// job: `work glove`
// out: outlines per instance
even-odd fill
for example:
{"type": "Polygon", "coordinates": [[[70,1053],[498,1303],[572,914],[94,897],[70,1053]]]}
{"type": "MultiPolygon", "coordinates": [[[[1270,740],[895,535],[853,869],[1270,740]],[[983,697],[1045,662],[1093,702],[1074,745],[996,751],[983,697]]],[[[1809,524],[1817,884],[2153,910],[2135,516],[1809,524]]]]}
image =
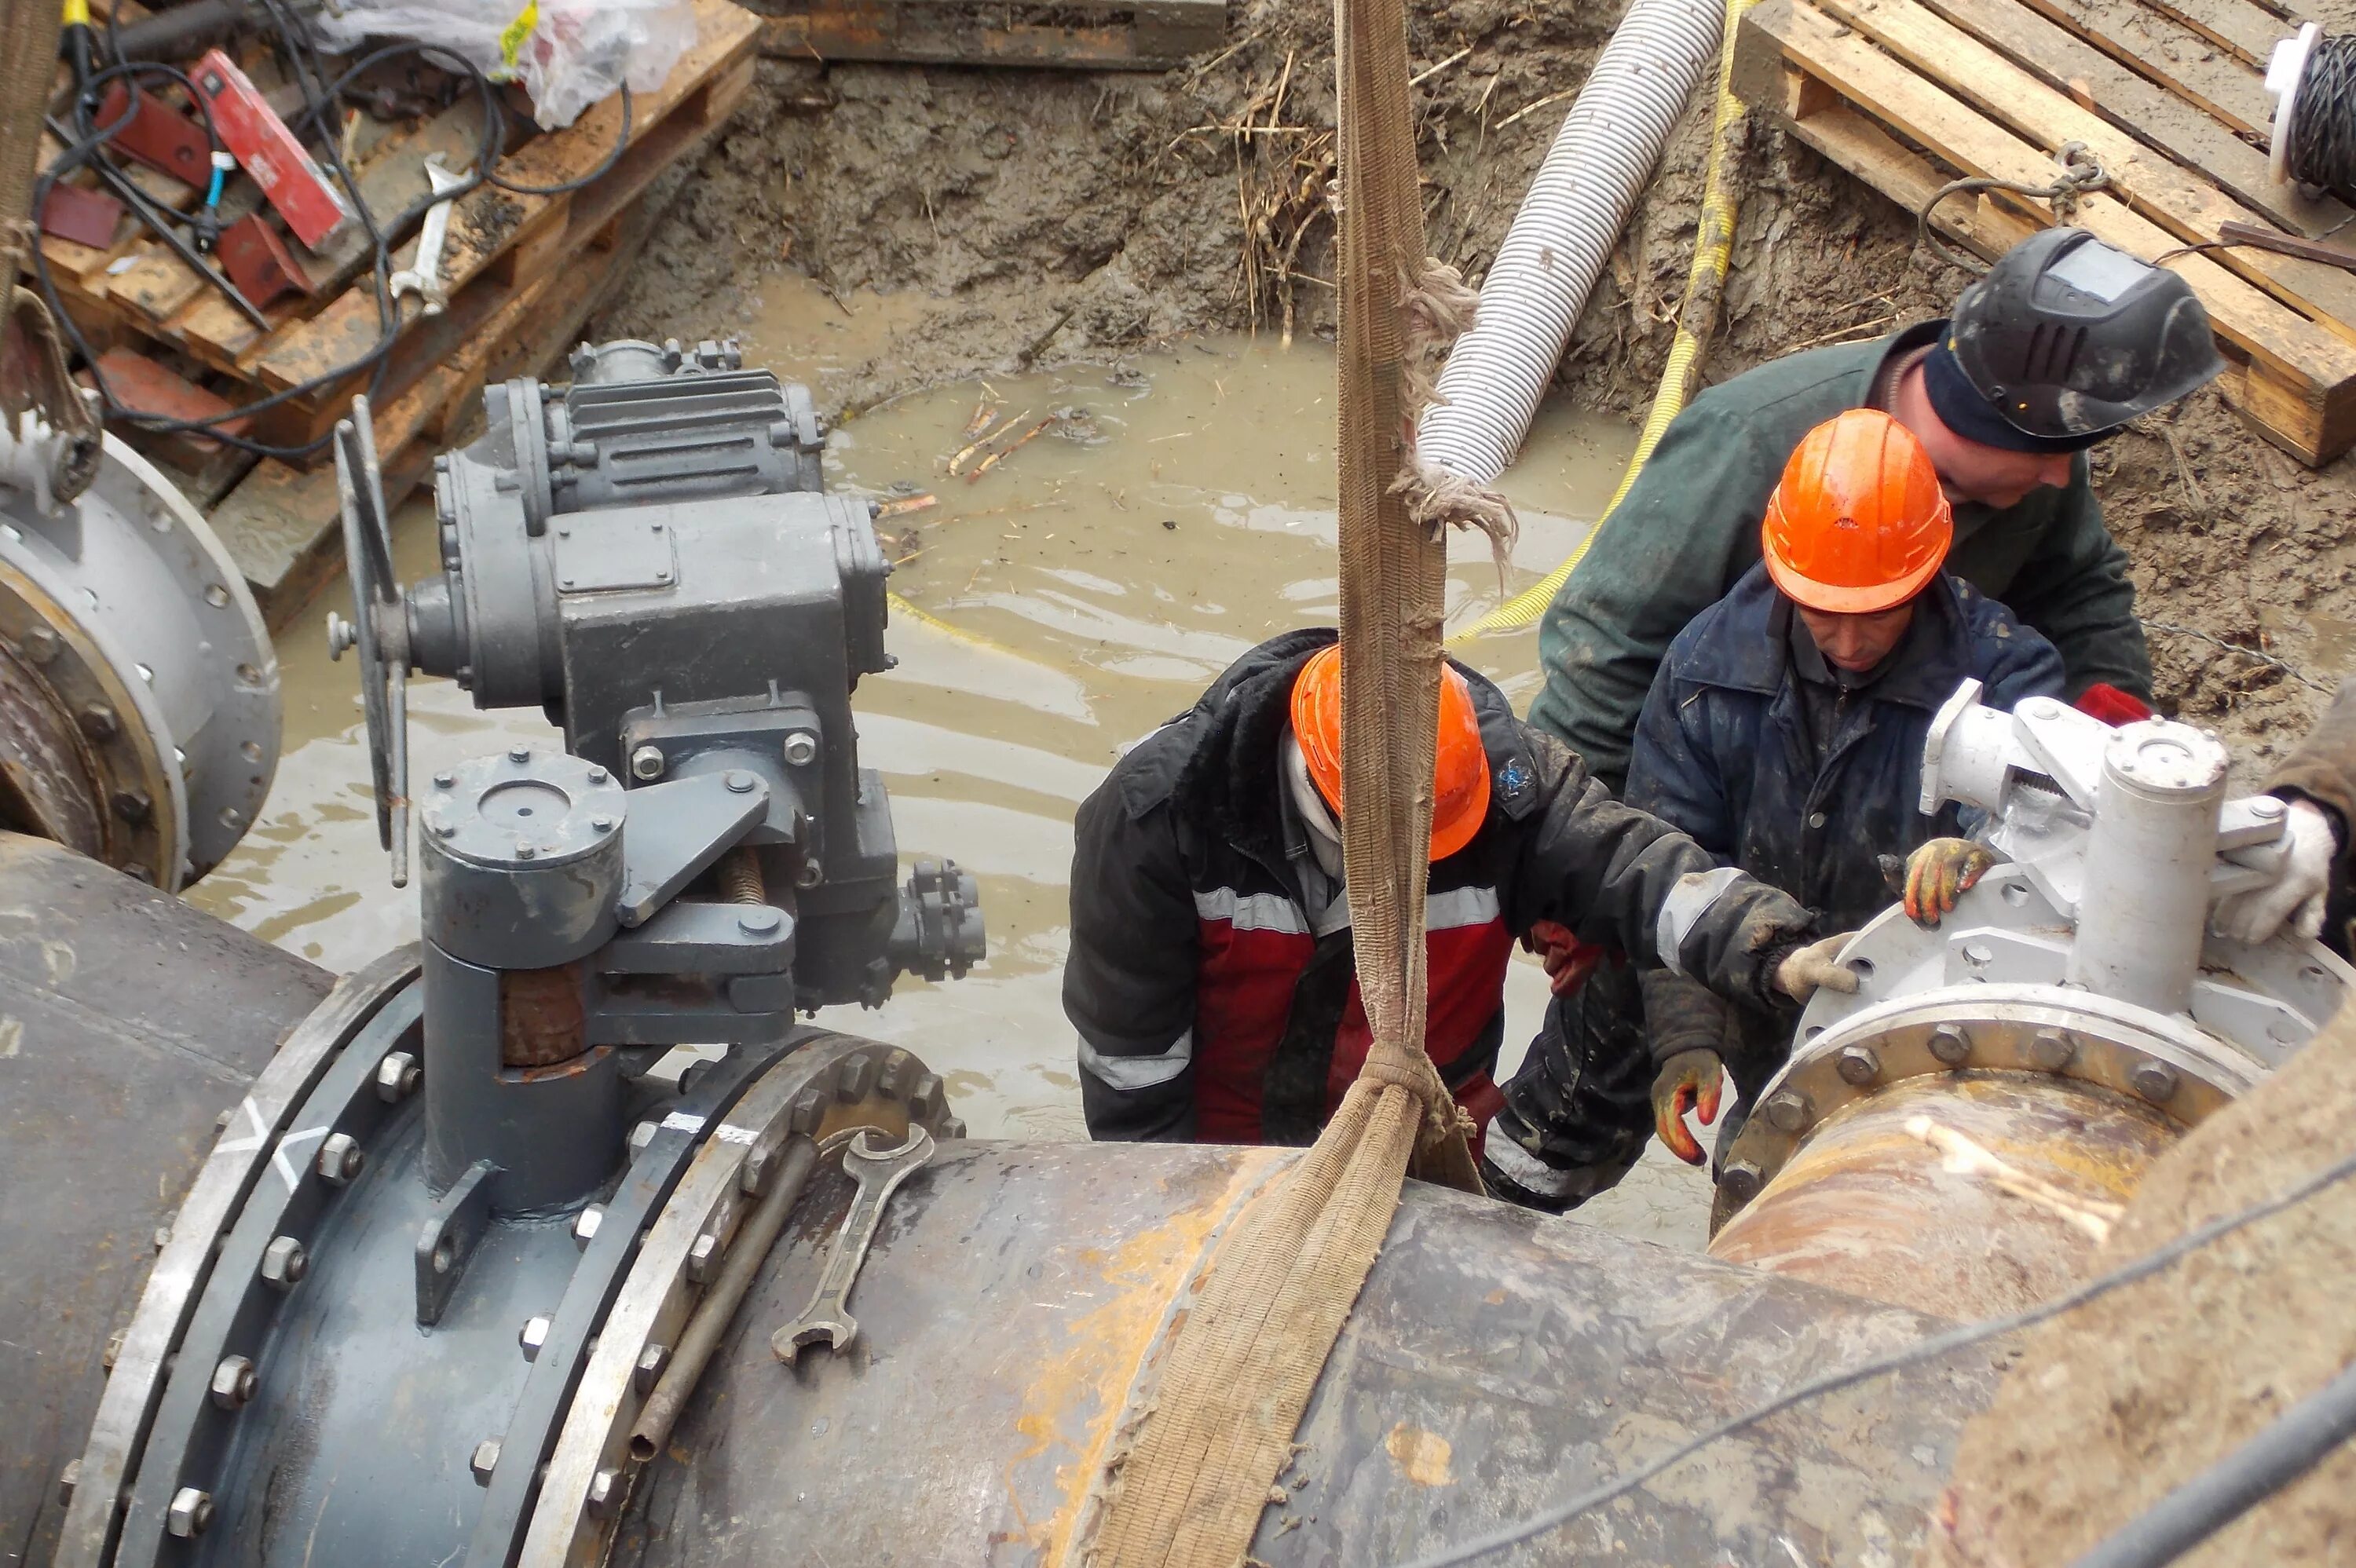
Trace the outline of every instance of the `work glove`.
{"type": "Polygon", "coordinates": [[[1855,933],[1842,933],[1797,947],[1777,964],[1772,977],[1773,987],[1796,1003],[1805,1004],[1820,987],[1842,994],[1854,994],[1858,988],[1858,976],[1837,960],[1837,955],[1855,933]]]}
{"type": "Polygon", "coordinates": [[[1606,956],[1606,948],[1582,942],[1568,928],[1555,922],[1541,921],[1534,923],[1524,939],[1525,949],[1540,956],[1554,996],[1565,998],[1576,993],[1606,956]]]}
{"type": "Polygon", "coordinates": [[[1908,859],[1902,899],[1906,914],[1923,929],[1937,929],[1944,915],[1952,912],[1960,895],[1974,886],[1989,869],[1997,864],[1997,857],[1986,847],[1963,837],[1933,837],[1914,850],[1908,859]]]}
{"type": "Polygon", "coordinates": [[[2287,922],[2302,938],[2316,938],[2322,927],[2332,867],[2340,852],[2339,837],[2329,815],[2310,801],[2295,799],[2288,805],[2289,848],[2281,876],[2270,885],[2230,896],[2220,903],[2211,918],[2212,928],[2221,937],[2249,944],[2263,943],[2276,934],[2287,922]]]}
{"type": "Polygon", "coordinates": [[[1708,1157],[1686,1124],[1685,1115],[1689,1108],[1697,1112],[1702,1126],[1712,1125],[1720,1106],[1723,1077],[1721,1061],[1715,1051],[1695,1047],[1672,1055],[1660,1066],[1650,1093],[1657,1134],[1666,1149],[1687,1164],[1700,1167],[1708,1157]]]}

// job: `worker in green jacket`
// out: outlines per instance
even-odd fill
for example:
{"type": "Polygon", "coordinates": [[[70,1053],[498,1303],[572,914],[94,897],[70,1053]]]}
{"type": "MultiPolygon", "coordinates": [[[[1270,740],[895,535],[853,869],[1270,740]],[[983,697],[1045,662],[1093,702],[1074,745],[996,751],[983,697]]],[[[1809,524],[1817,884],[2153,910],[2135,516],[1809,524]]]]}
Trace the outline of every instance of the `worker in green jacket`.
{"type": "Polygon", "coordinates": [[[1805,432],[1847,409],[1879,408],[1910,429],[1929,453],[1954,510],[1954,540],[1946,569],[2009,608],[2060,651],[2072,699],[2110,721],[2148,714],[2149,661],[2122,551],[2107,534],[2088,476],[2087,449],[2127,422],[2195,390],[2221,369],[2206,313],[2182,280],[2105,245],[2082,229],[2048,229],[2020,243],[1962,293],[1951,320],[1926,322],[1877,341],[1802,352],[1758,367],[1699,395],[1676,420],[1541,621],[1539,649],[1546,682],[1528,720],[1568,742],[1616,794],[1623,787],[1636,721],[1669,643],[1759,561],[1762,517],[1784,464],[1805,432]]]}

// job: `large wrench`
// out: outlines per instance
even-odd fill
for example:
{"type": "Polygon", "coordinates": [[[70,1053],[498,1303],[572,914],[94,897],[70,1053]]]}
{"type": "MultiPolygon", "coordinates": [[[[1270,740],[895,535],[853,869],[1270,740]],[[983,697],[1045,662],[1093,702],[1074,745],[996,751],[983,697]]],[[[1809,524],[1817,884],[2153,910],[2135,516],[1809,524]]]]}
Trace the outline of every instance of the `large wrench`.
{"type": "MultiPolygon", "coordinates": [[[[454,200],[447,197],[429,206],[423,218],[413,265],[392,274],[390,286],[396,302],[402,293],[417,293],[422,300],[422,315],[438,315],[447,304],[447,292],[438,274],[454,200]]],[[[439,196],[466,185],[467,176],[448,171],[442,153],[428,155],[423,163],[433,192],[439,196]]]]}
{"type": "Polygon", "coordinates": [[[925,1128],[912,1125],[906,1141],[889,1150],[873,1143],[874,1129],[860,1128],[843,1152],[843,1168],[860,1185],[826,1261],[818,1287],[804,1311],[773,1335],[772,1349],[787,1365],[796,1364],[802,1348],[823,1339],[830,1350],[840,1351],[854,1342],[859,1329],[846,1305],[891,1195],[905,1180],[930,1160],[937,1146],[925,1128]]]}

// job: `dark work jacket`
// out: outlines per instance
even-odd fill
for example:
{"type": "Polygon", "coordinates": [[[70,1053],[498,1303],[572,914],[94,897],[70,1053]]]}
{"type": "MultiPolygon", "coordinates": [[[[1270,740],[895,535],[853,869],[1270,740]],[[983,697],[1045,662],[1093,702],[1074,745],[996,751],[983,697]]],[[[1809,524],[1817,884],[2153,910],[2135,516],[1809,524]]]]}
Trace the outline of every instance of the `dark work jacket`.
{"type": "Polygon", "coordinates": [[[1685,831],[1706,849],[1790,893],[1819,914],[1825,931],[1852,931],[1892,901],[1876,857],[1905,854],[1929,838],[1959,831],[1952,803],[1933,817],[1919,811],[1922,755],[1934,713],[1966,677],[1983,682],[1982,702],[2007,711],[2027,697],[2061,695],[2065,681],[2061,660],[2050,643],[1960,580],[1943,572],[1918,596],[1913,620],[1878,680],[1841,699],[1826,763],[1818,767],[1790,644],[1794,610],[1759,565],[1674,640],[1644,708],[1634,744],[1626,799],[1685,831]]]}
{"type": "MultiPolygon", "coordinates": [[[[1130,750],[1077,812],[1065,1009],[1077,1029],[1084,1107],[1090,1132],[1100,1138],[1307,1143],[1331,1113],[1363,1062],[1370,1037],[1351,965],[1348,932],[1312,932],[1300,887],[1309,846],[1280,805],[1280,746],[1299,668],[1335,635],[1312,628],[1282,635],[1245,655],[1189,710],[1130,750]]],[[[1503,1032],[1503,979],[1514,939],[1546,920],[1653,965],[1665,927],[1678,965],[1721,994],[1765,1009],[1772,963],[1808,930],[1807,915],[1794,901],[1744,879],[1708,878],[1716,862],[1655,818],[1613,802],[1568,749],[1522,724],[1493,684],[1459,666],[1471,688],[1493,777],[1489,814],[1472,841],[1429,870],[1429,1051],[1459,1100],[1483,1125],[1498,1103],[1491,1074],[1503,1032]]]]}
{"type": "MultiPolygon", "coordinates": [[[[1764,507],[1792,452],[1809,430],[1846,410],[1865,406],[1882,365],[1931,341],[1944,324],[1933,321],[1876,341],[1810,350],[1766,363],[1703,392],[1672,421],[1640,476],[1604,524],[1540,623],[1539,655],[1546,685],[1530,708],[1530,722],[1569,743],[1610,787],[1623,784],[1636,720],[1669,643],[1759,560],[1764,507]]],[[[2149,702],[2150,665],[2123,552],[2106,533],[2082,453],[2065,487],[2040,487],[2009,509],[1958,504],[1947,570],[2004,603],[2056,647],[2067,672],[2066,696],[2104,682],[2149,702]]]]}

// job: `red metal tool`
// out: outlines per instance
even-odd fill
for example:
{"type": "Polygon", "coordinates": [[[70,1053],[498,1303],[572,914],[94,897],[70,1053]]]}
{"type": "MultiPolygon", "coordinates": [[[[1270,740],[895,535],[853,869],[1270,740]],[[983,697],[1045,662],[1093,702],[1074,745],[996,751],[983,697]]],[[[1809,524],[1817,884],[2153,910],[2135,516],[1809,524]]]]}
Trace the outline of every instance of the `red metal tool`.
{"type": "Polygon", "coordinates": [[[59,182],[52,185],[40,212],[39,226],[45,233],[102,251],[110,249],[125,208],[123,203],[104,193],[84,189],[59,182]]]}
{"type": "Polygon", "coordinates": [[[207,187],[210,175],[209,139],[201,122],[171,107],[155,90],[142,90],[135,108],[130,106],[130,91],[122,80],[108,84],[94,122],[101,128],[115,124],[129,111],[129,117],[110,137],[107,146],[201,190],[207,187]]]}
{"type": "Polygon", "coordinates": [[[233,283],[257,305],[264,305],[288,292],[313,293],[316,286],[273,229],[260,212],[254,212],[232,224],[221,233],[216,246],[216,257],[233,283]]]}
{"type": "Polygon", "coordinates": [[[238,163],[255,179],[297,238],[316,251],[352,219],[340,195],[249,79],[220,49],[213,49],[199,60],[191,75],[211,110],[215,129],[238,163]]]}

